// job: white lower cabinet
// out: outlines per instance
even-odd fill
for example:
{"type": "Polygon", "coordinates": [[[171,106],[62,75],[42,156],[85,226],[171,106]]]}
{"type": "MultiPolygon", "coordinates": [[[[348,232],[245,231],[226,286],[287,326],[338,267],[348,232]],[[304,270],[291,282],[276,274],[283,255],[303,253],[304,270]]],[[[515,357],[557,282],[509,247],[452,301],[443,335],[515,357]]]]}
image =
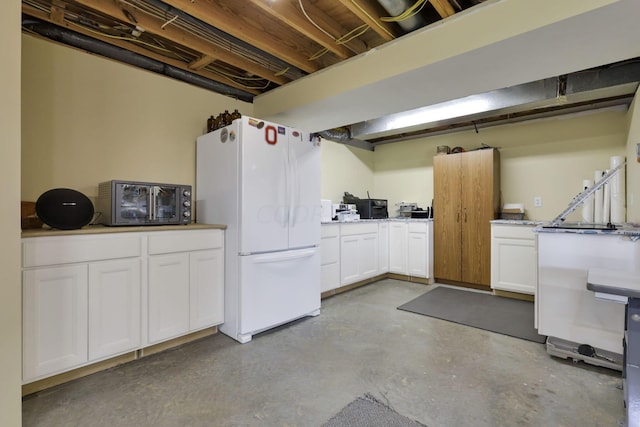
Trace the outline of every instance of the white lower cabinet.
{"type": "Polygon", "coordinates": [[[88,359],[87,344],[87,303],[88,282],[86,265],[69,265],[71,266],[50,267],[23,271],[23,378],[26,380],[65,370],[86,363],[88,359]]]}
{"type": "Polygon", "coordinates": [[[149,342],[154,343],[186,333],[189,329],[189,306],[190,302],[189,293],[190,286],[189,279],[189,253],[178,253],[176,254],[155,255],[149,256],[148,314],[148,326],[149,342]]]}
{"type": "Polygon", "coordinates": [[[190,330],[195,330],[224,323],[224,254],[223,247],[215,249],[199,251],[190,254],[190,320],[189,324],[190,330]]]}
{"type": "Polygon", "coordinates": [[[200,329],[221,324],[224,320],[224,264],[223,259],[224,231],[215,229],[93,234],[22,238],[23,294],[23,384],[142,348],[147,345],[200,329]],[[148,320],[142,318],[144,313],[148,314],[148,320]],[[148,266],[148,271],[143,271],[143,266],[148,266]]]}
{"type": "Polygon", "coordinates": [[[374,222],[368,222],[366,223],[359,223],[341,224],[340,235],[340,263],[341,285],[345,285],[376,276],[378,272],[378,224],[374,222]]]}
{"type": "Polygon", "coordinates": [[[532,229],[536,226],[523,225],[491,224],[491,288],[493,289],[526,294],[535,295],[537,286],[537,259],[536,236],[532,229]]]}
{"type": "Polygon", "coordinates": [[[149,322],[148,327],[149,343],[154,343],[182,335],[188,332],[224,322],[223,267],[223,250],[219,249],[149,256],[149,273],[148,304],[149,322]]]}
{"type": "Polygon", "coordinates": [[[321,241],[321,290],[324,292],[390,272],[414,277],[427,278],[433,277],[433,258],[432,221],[387,220],[354,222],[328,223],[322,224],[321,241]]]}
{"type": "Polygon", "coordinates": [[[89,264],[88,305],[88,336],[89,360],[99,359],[138,348],[141,342],[140,317],[141,288],[140,284],[141,270],[139,258],[99,262],[89,264]]]}
{"type": "Polygon", "coordinates": [[[414,277],[427,278],[433,277],[432,271],[433,265],[432,222],[422,221],[391,221],[389,227],[389,271],[393,273],[401,274],[414,277]]]}
{"type": "Polygon", "coordinates": [[[406,275],[408,272],[408,246],[407,242],[408,226],[406,222],[394,221],[389,224],[389,271],[392,273],[402,274],[406,275]]]}
{"type": "Polygon", "coordinates": [[[340,285],[340,224],[323,224],[321,228],[321,242],[320,246],[321,252],[321,292],[329,291],[339,287],[340,285]]]}
{"type": "Polygon", "coordinates": [[[379,258],[378,266],[379,274],[381,274],[389,272],[389,223],[385,221],[379,223],[378,226],[379,258]]]}
{"type": "Polygon", "coordinates": [[[427,239],[426,232],[409,232],[407,245],[408,249],[408,276],[424,277],[428,277],[427,267],[428,265],[427,259],[428,255],[427,246],[427,239]]]}
{"type": "Polygon", "coordinates": [[[155,343],[206,327],[212,326],[223,322],[224,285],[223,232],[219,230],[206,230],[197,233],[174,231],[149,236],[148,329],[149,344],[155,343]]]}

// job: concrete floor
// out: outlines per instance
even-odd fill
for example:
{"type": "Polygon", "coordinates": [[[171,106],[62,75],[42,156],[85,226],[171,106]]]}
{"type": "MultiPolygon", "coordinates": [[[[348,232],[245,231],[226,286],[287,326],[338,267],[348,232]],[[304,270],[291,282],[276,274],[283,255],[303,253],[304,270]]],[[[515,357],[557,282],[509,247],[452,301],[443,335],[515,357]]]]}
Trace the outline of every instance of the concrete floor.
{"type": "Polygon", "coordinates": [[[357,397],[367,392],[386,402],[401,414],[430,426],[616,426],[625,417],[619,372],[550,357],[542,345],[399,310],[395,307],[423,294],[430,286],[394,280],[385,280],[323,300],[321,316],[302,320],[256,336],[250,343],[242,345],[220,334],[25,397],[23,404],[23,426],[319,426],[357,397]]]}

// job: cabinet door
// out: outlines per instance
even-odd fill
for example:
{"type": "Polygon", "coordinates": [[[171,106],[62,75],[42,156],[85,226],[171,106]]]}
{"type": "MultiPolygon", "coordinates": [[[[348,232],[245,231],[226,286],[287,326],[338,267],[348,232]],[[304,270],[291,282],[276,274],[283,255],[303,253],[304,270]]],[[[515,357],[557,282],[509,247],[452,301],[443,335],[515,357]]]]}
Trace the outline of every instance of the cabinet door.
{"type": "Polygon", "coordinates": [[[378,241],[379,243],[379,260],[378,269],[380,274],[389,272],[389,222],[380,222],[379,225],[378,241]]]}
{"type": "Polygon", "coordinates": [[[148,334],[150,343],[161,341],[188,332],[190,319],[189,312],[190,297],[189,292],[189,253],[181,253],[161,255],[154,255],[149,257],[148,310],[148,334]]]}
{"type": "Polygon", "coordinates": [[[428,277],[427,272],[428,261],[427,244],[427,238],[426,233],[408,233],[408,274],[411,276],[421,277],[425,278],[428,277]]]}
{"type": "Polygon", "coordinates": [[[534,295],[536,290],[537,282],[537,262],[535,244],[533,240],[516,239],[494,238],[492,242],[492,258],[491,287],[496,289],[534,295]]]}
{"type": "Polygon", "coordinates": [[[359,270],[360,280],[376,276],[378,273],[378,237],[377,233],[370,233],[372,234],[361,235],[358,247],[359,263],[359,270]]]}
{"type": "Polygon", "coordinates": [[[193,330],[216,325],[223,323],[224,319],[224,257],[223,248],[194,252],[190,254],[190,329],[193,330]]]}
{"type": "Polygon", "coordinates": [[[407,224],[404,222],[391,222],[389,225],[389,270],[391,273],[404,274],[408,274],[407,237],[407,224]]]}
{"type": "Polygon", "coordinates": [[[437,155],[433,157],[434,169],[434,273],[436,278],[461,281],[461,269],[462,255],[461,251],[462,239],[461,231],[462,211],[462,203],[460,195],[462,185],[461,180],[461,163],[462,154],[437,155]]]}
{"type": "Polygon", "coordinates": [[[140,258],[98,262],[89,264],[89,289],[88,293],[89,309],[88,321],[89,335],[89,360],[98,359],[135,349],[140,345],[141,328],[140,309],[141,279],[140,258]]]}
{"type": "Polygon", "coordinates": [[[321,229],[322,235],[320,246],[321,252],[321,292],[332,290],[340,286],[340,236],[338,224],[324,224],[321,229]]]}
{"type": "Polygon", "coordinates": [[[341,285],[349,284],[360,280],[359,255],[358,251],[359,247],[360,236],[356,235],[346,236],[341,237],[340,252],[340,269],[341,279],[340,281],[341,285]]]}
{"type": "Polygon", "coordinates": [[[462,213],[461,280],[464,282],[480,284],[489,286],[491,269],[491,226],[490,221],[495,218],[498,207],[498,193],[494,188],[496,178],[497,150],[479,150],[461,154],[462,164],[461,173],[462,185],[461,189],[462,213]]]}
{"type": "Polygon", "coordinates": [[[67,370],[87,362],[87,265],[74,265],[70,266],[45,268],[23,271],[23,381],[67,370]]]}

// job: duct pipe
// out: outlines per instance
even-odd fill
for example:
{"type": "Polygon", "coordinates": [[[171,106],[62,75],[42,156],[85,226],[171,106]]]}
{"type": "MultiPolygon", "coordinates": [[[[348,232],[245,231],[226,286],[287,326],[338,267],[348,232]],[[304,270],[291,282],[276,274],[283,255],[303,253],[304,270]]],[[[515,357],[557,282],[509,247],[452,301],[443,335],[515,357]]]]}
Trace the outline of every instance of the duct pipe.
{"type": "MultiPolygon", "coordinates": [[[[392,16],[398,16],[403,13],[412,6],[412,2],[405,0],[378,0],[378,3],[392,16]]],[[[397,22],[406,32],[410,32],[426,25],[427,23],[425,19],[420,14],[416,14],[410,18],[397,22]]]]}
{"type": "Polygon", "coordinates": [[[253,101],[253,94],[234,88],[198,75],[127,50],[83,35],[76,32],[31,18],[23,19],[22,26],[44,37],[112,59],[119,61],[182,81],[187,83],[250,103],[253,101]]]}

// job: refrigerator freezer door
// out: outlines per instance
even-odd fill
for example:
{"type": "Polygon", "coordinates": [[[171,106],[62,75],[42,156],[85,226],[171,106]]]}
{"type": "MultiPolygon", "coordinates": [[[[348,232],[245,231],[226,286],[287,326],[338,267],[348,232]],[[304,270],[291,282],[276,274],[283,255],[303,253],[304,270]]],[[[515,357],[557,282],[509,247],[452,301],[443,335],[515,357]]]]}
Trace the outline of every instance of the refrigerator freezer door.
{"type": "Polygon", "coordinates": [[[319,144],[309,140],[309,135],[292,129],[289,133],[289,164],[291,169],[290,196],[289,233],[289,247],[293,249],[320,244],[321,205],[320,198],[321,190],[320,186],[321,164],[320,158],[321,152],[319,144]]]}
{"type": "Polygon", "coordinates": [[[285,127],[266,122],[260,129],[243,120],[241,134],[241,157],[239,223],[239,253],[251,253],[284,250],[288,249],[288,185],[287,181],[290,170],[288,163],[288,142],[285,127]]]}
{"type": "Polygon", "coordinates": [[[245,256],[240,257],[241,288],[240,293],[240,329],[236,336],[230,335],[241,342],[248,342],[253,334],[305,316],[319,314],[320,304],[320,257],[319,248],[315,247],[300,250],[245,256]]]}

